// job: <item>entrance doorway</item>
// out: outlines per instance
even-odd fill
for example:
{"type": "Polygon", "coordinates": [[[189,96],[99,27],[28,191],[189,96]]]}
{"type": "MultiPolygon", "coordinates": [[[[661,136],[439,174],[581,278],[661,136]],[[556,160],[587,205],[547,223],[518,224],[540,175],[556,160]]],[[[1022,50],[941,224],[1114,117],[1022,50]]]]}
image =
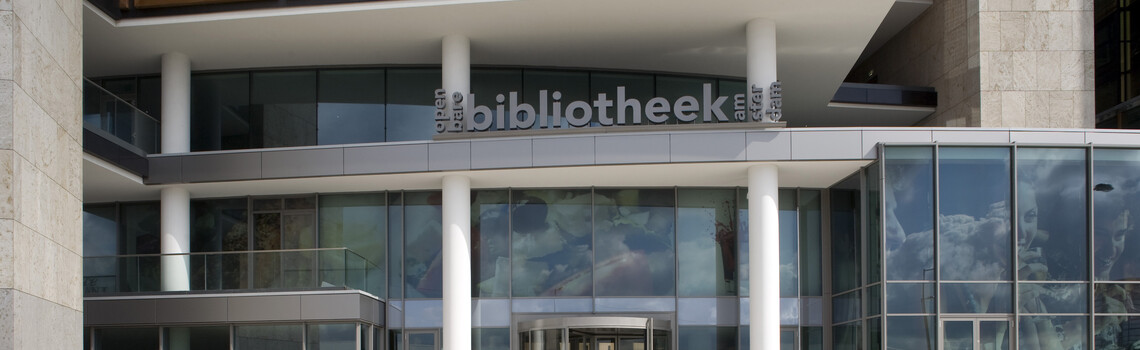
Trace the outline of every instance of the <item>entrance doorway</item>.
{"type": "Polygon", "coordinates": [[[520,322],[517,330],[518,350],[670,350],[672,343],[670,321],[650,318],[628,317],[563,317],[520,322]]]}
{"type": "Polygon", "coordinates": [[[940,350],[1011,350],[1012,323],[1010,319],[1003,317],[997,318],[943,318],[940,324],[941,332],[940,350]]]}

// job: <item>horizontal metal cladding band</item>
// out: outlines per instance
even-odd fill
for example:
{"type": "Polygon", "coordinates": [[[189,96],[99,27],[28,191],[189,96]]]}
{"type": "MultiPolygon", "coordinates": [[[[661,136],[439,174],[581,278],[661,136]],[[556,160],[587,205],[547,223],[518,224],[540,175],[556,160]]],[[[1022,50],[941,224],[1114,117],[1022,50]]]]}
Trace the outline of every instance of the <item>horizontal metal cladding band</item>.
{"type": "Polygon", "coordinates": [[[747,94],[736,94],[732,96],[733,118],[728,117],[722,108],[728,100],[728,96],[712,96],[712,84],[703,84],[701,100],[693,96],[682,96],[672,101],[662,97],[654,97],[644,101],[627,97],[626,86],[617,86],[615,99],[610,99],[607,93],[599,93],[593,101],[563,101],[562,91],[539,90],[537,108],[529,103],[520,103],[518,91],[497,95],[495,109],[485,105],[474,105],[475,95],[455,92],[449,96],[445,89],[435,90],[435,117],[437,133],[456,132],[478,132],[496,130],[523,130],[537,128],[587,127],[596,121],[600,126],[657,124],[669,123],[671,119],[678,123],[691,123],[700,119],[706,123],[717,123],[756,121],[778,122],[782,115],[782,85],[777,81],[769,86],[767,109],[764,103],[764,87],[753,86],[747,94]],[[542,118],[538,116],[551,116],[551,118],[542,118]]]}

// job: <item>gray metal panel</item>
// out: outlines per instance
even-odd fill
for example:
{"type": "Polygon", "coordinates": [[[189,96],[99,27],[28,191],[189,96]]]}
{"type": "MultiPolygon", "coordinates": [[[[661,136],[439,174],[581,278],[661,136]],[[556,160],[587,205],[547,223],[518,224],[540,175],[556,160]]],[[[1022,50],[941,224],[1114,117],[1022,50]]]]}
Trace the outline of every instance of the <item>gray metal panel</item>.
{"type": "Polygon", "coordinates": [[[160,323],[223,323],[227,321],[227,313],[228,305],[227,298],[219,297],[215,298],[180,298],[156,299],[156,307],[157,313],[156,320],[160,323]]]}
{"type": "Polygon", "coordinates": [[[471,169],[508,168],[523,168],[532,166],[532,145],[530,139],[513,140],[477,141],[471,141],[471,169]]]}
{"type": "Polygon", "coordinates": [[[182,156],[171,156],[169,157],[148,157],[149,170],[149,174],[145,181],[147,184],[156,183],[182,183],[182,156]]]}
{"type": "Polygon", "coordinates": [[[1140,133],[1123,133],[1101,132],[1086,132],[1086,142],[1096,145],[1128,145],[1130,146],[1140,144],[1140,133]]]}
{"type": "Polygon", "coordinates": [[[837,130],[835,131],[803,131],[795,132],[791,134],[792,160],[855,159],[862,159],[862,154],[861,150],[862,130],[837,130]]]}
{"type": "Polygon", "coordinates": [[[300,320],[301,316],[300,307],[301,303],[299,295],[289,295],[287,296],[261,296],[239,297],[229,298],[229,302],[228,317],[231,322],[260,321],[300,320]]]}
{"type": "Polygon", "coordinates": [[[586,137],[571,137],[534,139],[532,143],[533,162],[533,166],[557,166],[580,165],[592,165],[595,161],[594,136],[588,136],[586,137]]]}
{"type": "Polygon", "coordinates": [[[252,151],[248,153],[236,153],[214,154],[187,156],[183,157],[183,182],[200,182],[257,179],[261,177],[261,152],[252,151]]]}
{"type": "Polygon", "coordinates": [[[746,148],[747,160],[751,161],[762,160],[791,160],[791,139],[790,132],[778,131],[758,131],[746,133],[746,148]]]}
{"type": "Polygon", "coordinates": [[[597,164],[624,164],[647,163],[667,163],[670,159],[670,146],[669,135],[617,135],[613,136],[595,136],[595,159],[597,164]]]}
{"type": "Polygon", "coordinates": [[[304,320],[345,320],[349,319],[356,320],[360,319],[361,307],[359,294],[326,294],[300,295],[301,306],[300,311],[300,317],[304,320]]]}
{"type": "Polygon", "coordinates": [[[932,130],[932,139],[934,142],[953,143],[1009,143],[1009,131],[994,131],[972,130],[932,130]]]}
{"type": "Polygon", "coordinates": [[[863,132],[862,143],[863,159],[873,159],[877,158],[877,150],[876,145],[881,142],[918,143],[928,143],[932,142],[932,135],[930,130],[867,130],[863,132]]]}
{"type": "Polygon", "coordinates": [[[450,142],[446,143],[432,143],[428,145],[428,170],[436,171],[441,170],[468,170],[471,166],[471,147],[470,142],[450,142]]]}
{"type": "Polygon", "coordinates": [[[670,136],[670,160],[674,162],[691,162],[724,161],[745,160],[746,133],[742,132],[723,133],[685,134],[675,134],[670,136]]]}
{"type": "Polygon", "coordinates": [[[1010,142],[1023,143],[1058,144],[1084,144],[1085,140],[1084,132],[1066,131],[1010,131],[1010,142]]]}
{"type": "Polygon", "coordinates": [[[392,145],[365,147],[350,147],[344,149],[344,174],[402,173],[407,172],[420,172],[428,169],[428,147],[426,143],[416,145],[392,145]]]}
{"type": "Polygon", "coordinates": [[[106,300],[84,301],[84,313],[86,316],[86,325],[107,325],[130,324],[154,324],[156,321],[156,307],[154,299],[138,299],[134,300],[106,300]]]}
{"type": "Polygon", "coordinates": [[[359,310],[360,314],[359,318],[365,321],[382,326],[384,326],[384,322],[385,318],[383,313],[384,311],[383,303],[371,297],[361,294],[357,294],[360,300],[360,306],[359,310]]]}
{"type": "Polygon", "coordinates": [[[344,171],[344,152],[342,148],[326,148],[322,149],[277,151],[262,152],[262,164],[263,178],[279,178],[296,177],[341,175],[344,171]]]}

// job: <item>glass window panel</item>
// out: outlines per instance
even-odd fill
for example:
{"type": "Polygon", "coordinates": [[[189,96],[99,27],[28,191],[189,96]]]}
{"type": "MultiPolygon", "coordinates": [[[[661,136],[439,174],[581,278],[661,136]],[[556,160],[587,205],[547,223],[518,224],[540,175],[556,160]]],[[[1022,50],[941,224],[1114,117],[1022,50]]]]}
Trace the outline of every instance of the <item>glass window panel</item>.
{"type": "Polygon", "coordinates": [[[886,341],[888,349],[936,350],[937,337],[937,319],[933,316],[891,316],[886,318],[886,341]]]}
{"type": "Polygon", "coordinates": [[[472,191],[472,223],[471,232],[474,243],[471,260],[476,265],[472,265],[473,297],[509,297],[510,270],[509,207],[508,190],[496,190],[494,191],[472,191]]]}
{"type": "Polygon", "coordinates": [[[676,307],[676,299],[672,298],[596,298],[594,307],[596,312],[660,312],[675,311],[676,307]]]}
{"type": "Polygon", "coordinates": [[[1087,327],[1088,319],[1084,316],[1063,316],[1039,315],[1037,316],[1024,316],[1020,317],[1018,341],[1019,349],[1087,349],[1088,332],[1087,327]]]}
{"type": "MultiPolygon", "coordinates": [[[[780,235],[779,239],[780,297],[797,297],[799,292],[798,237],[798,217],[796,205],[796,190],[779,190],[778,194],[779,208],[779,227],[780,235]]],[[[742,254],[742,265],[747,264],[748,256],[742,254]]],[[[740,216],[747,217],[747,215],[740,216]]]]}
{"type": "Polygon", "coordinates": [[[1073,281],[1086,280],[1088,271],[1086,259],[1087,223],[1085,149],[1019,148],[1017,156],[1018,201],[1017,248],[1019,262],[1018,279],[1036,281],[1073,281]]]}
{"type": "Polygon", "coordinates": [[[441,202],[442,198],[440,192],[409,192],[404,194],[404,211],[405,251],[404,263],[405,287],[405,298],[442,298],[442,249],[441,202]]]}
{"type": "Polygon", "coordinates": [[[1128,349],[1140,342],[1140,332],[1132,331],[1140,327],[1140,316],[1099,316],[1095,318],[1095,331],[1094,335],[1095,343],[1095,349],[1100,350],[1128,349]]]}
{"type": "Polygon", "coordinates": [[[874,316],[882,313],[882,284],[869,286],[865,289],[867,294],[867,300],[866,307],[868,316],[874,316]]]}
{"type": "Polygon", "coordinates": [[[303,344],[302,340],[303,336],[303,332],[302,325],[250,325],[246,326],[234,326],[234,350],[254,350],[267,349],[298,350],[302,349],[303,344]]]}
{"type": "MultiPolygon", "coordinates": [[[[510,115],[510,92],[518,92],[517,100],[519,104],[525,103],[522,88],[522,71],[518,69],[471,69],[471,93],[475,95],[474,104],[478,106],[487,106],[491,112],[491,125],[489,130],[503,130],[516,129],[509,127],[516,124],[509,118],[514,117],[510,115]],[[499,116],[495,107],[500,104],[496,98],[502,94],[505,115],[499,116]]],[[[525,121],[536,116],[524,114],[519,121],[525,121]]],[[[538,104],[531,104],[537,114],[538,104]]]]}
{"type": "MultiPolygon", "coordinates": [[[[662,75],[658,75],[655,80],[656,96],[665,97],[668,101],[677,102],[681,97],[688,96],[694,98],[698,107],[707,107],[702,104],[704,84],[710,84],[710,92],[715,100],[716,96],[716,89],[717,83],[715,79],[705,78],[685,77],[662,75]]],[[[704,120],[704,109],[699,109],[694,113],[696,118],[692,121],[682,123],[693,123],[718,122],[718,118],[713,113],[709,113],[710,120],[704,120]]],[[[673,118],[677,113],[671,113],[670,122],[682,122],[680,118],[673,118]]],[[[724,102],[725,106],[733,104],[727,98],[724,102]]],[[[725,114],[726,118],[732,116],[732,114],[725,114]]]]}
{"type": "Polygon", "coordinates": [[[317,113],[317,140],[320,145],[377,142],[385,141],[385,73],[383,69],[346,69],[344,70],[323,70],[319,72],[319,83],[317,113]]]}
{"type": "Polygon", "coordinates": [[[1007,283],[957,283],[953,284],[945,283],[941,285],[941,311],[945,313],[1012,313],[1011,303],[1012,285],[1007,283]]]}
{"type": "Polygon", "coordinates": [[[861,338],[861,329],[860,322],[856,321],[851,323],[835,326],[833,327],[832,336],[832,348],[836,350],[858,350],[863,349],[861,338]]]}
{"type": "Polygon", "coordinates": [[[854,176],[830,191],[831,197],[831,220],[832,280],[832,291],[839,292],[855,289],[861,285],[861,251],[859,213],[859,193],[858,176],[854,176]]]}
{"type": "MultiPolygon", "coordinates": [[[[748,208],[749,203],[746,188],[740,188],[735,191],[736,195],[736,204],[737,210],[735,220],[737,223],[736,230],[733,234],[736,238],[737,248],[737,252],[735,256],[724,254],[736,261],[737,268],[731,277],[735,277],[740,296],[745,297],[749,295],[749,272],[748,267],[749,247],[750,243],[748,231],[749,231],[748,208]]],[[[724,235],[721,235],[717,238],[724,239],[724,235]]],[[[718,230],[722,227],[716,226],[718,230]]]]}
{"type": "Polygon", "coordinates": [[[1033,283],[1020,283],[1018,289],[1020,303],[1019,308],[1020,313],[1088,313],[1087,284],[1055,284],[1033,283]]]}
{"type": "Polygon", "coordinates": [[[161,78],[156,76],[142,77],[138,79],[139,90],[137,94],[137,99],[136,107],[143,111],[156,120],[161,120],[161,78]]]}
{"type": "Polygon", "coordinates": [[[441,72],[438,68],[424,69],[389,69],[387,78],[386,141],[395,141],[430,140],[435,133],[435,96],[434,91],[440,87],[441,77],[441,72]]]}
{"type": "Polygon", "coordinates": [[[885,185],[883,191],[885,206],[883,229],[886,254],[886,276],[888,280],[933,280],[933,227],[934,223],[933,182],[933,153],[931,147],[887,147],[885,151],[884,170],[885,185]]]}
{"type": "Polygon", "coordinates": [[[351,350],[356,348],[356,324],[346,323],[348,324],[312,324],[307,326],[307,350],[351,350]]]}
{"type": "Polygon", "coordinates": [[[975,338],[973,321],[943,321],[943,343],[942,349],[947,350],[974,350],[974,342],[975,338]]]}
{"type": "Polygon", "coordinates": [[[1111,313],[1115,314],[1132,313],[1140,312],[1140,309],[1133,302],[1133,300],[1140,300],[1140,285],[1132,284],[1098,284],[1095,285],[1094,305],[1096,313],[1111,313]]]}
{"type": "Polygon", "coordinates": [[[400,330],[389,330],[388,341],[389,345],[387,349],[394,350],[404,350],[403,343],[403,332],[400,330]]]}
{"type": "Polygon", "coordinates": [[[316,71],[286,71],[284,72],[257,72],[251,73],[250,117],[251,147],[282,147],[312,145],[316,144],[316,71]]]}
{"type": "Polygon", "coordinates": [[[879,163],[874,163],[866,168],[867,208],[867,231],[865,235],[867,242],[866,246],[867,266],[867,283],[874,283],[882,280],[882,253],[881,238],[882,226],[881,191],[880,187],[881,173],[879,163]]]}
{"type": "Polygon", "coordinates": [[[391,192],[388,196],[388,245],[389,249],[388,260],[388,296],[393,299],[402,299],[404,286],[403,279],[403,247],[404,249],[403,208],[402,193],[398,192],[391,192]]]}
{"type": "Polygon", "coordinates": [[[83,220],[83,272],[84,293],[94,293],[113,292],[118,290],[118,271],[119,258],[109,258],[93,259],[88,257],[101,256],[113,256],[118,254],[119,245],[118,228],[116,217],[116,204],[106,205],[88,205],[84,207],[83,220]]]}
{"type": "Polygon", "coordinates": [[[867,349],[882,349],[883,335],[882,323],[881,318],[876,317],[867,320],[866,324],[867,332],[867,349]]]}
{"type": "Polygon", "coordinates": [[[945,280],[1008,280],[1012,279],[1009,262],[1011,257],[1010,220],[1010,148],[965,148],[943,147],[939,149],[939,192],[940,226],[939,241],[941,278],[945,280]]]}
{"type": "Polygon", "coordinates": [[[512,192],[512,288],[514,297],[539,296],[589,296],[593,294],[592,275],[592,215],[590,190],[529,190],[512,192]]]}
{"type": "Polygon", "coordinates": [[[443,303],[439,298],[434,300],[409,300],[404,303],[405,319],[405,328],[438,328],[443,326],[443,303]]]}
{"type": "Polygon", "coordinates": [[[673,189],[597,189],[594,193],[595,264],[594,268],[595,296],[663,296],[674,295],[675,271],[674,244],[674,212],[675,193],[673,189]]]}
{"type": "Polygon", "coordinates": [[[262,211],[281,210],[283,207],[283,199],[279,198],[270,198],[266,199],[252,199],[252,206],[254,211],[262,211]]]}
{"type": "MultiPolygon", "coordinates": [[[[119,254],[160,254],[160,240],[159,235],[160,227],[159,202],[154,202],[120,204],[120,245],[119,254]]],[[[118,262],[120,280],[119,284],[120,290],[125,292],[154,291],[159,290],[160,278],[159,265],[157,257],[141,257],[129,259],[123,259],[118,262]]]]}
{"type": "MultiPolygon", "coordinates": [[[[626,108],[628,124],[652,124],[644,116],[644,105],[655,96],[654,76],[646,74],[609,73],[601,72],[591,72],[590,77],[590,92],[588,96],[591,100],[603,92],[607,97],[611,96],[615,104],[613,115],[615,120],[615,124],[619,122],[618,111],[624,102],[635,103],[641,105],[636,109],[641,112],[635,115],[633,107],[626,108]],[[618,101],[617,88],[620,86],[625,87],[625,102],[618,101]],[[636,101],[627,101],[631,98],[636,101]]],[[[596,114],[592,124],[597,124],[596,114]]],[[[569,101],[564,97],[563,101],[569,101]]]]}
{"type": "Polygon", "coordinates": [[[802,343],[801,341],[801,350],[823,350],[823,327],[800,327],[802,343]]]}
{"type": "Polygon", "coordinates": [[[1135,233],[1136,226],[1131,218],[1130,213],[1135,208],[1140,215],[1140,184],[1135,180],[1136,174],[1140,174],[1140,150],[1108,149],[1095,149],[1093,154],[1094,160],[1093,182],[1094,218],[1094,250],[1096,279],[1119,281],[1140,279],[1140,241],[1140,237],[1130,239],[1135,233]]]}
{"type": "MultiPolygon", "coordinates": [[[[726,96],[727,100],[721,107],[722,112],[732,121],[744,121],[735,115],[735,95],[741,94],[742,102],[746,99],[745,95],[746,86],[746,82],[738,80],[718,79],[718,88],[715,90],[718,96],[726,96]]],[[[748,118],[750,117],[742,115],[743,118],[748,118]]]]}
{"type": "Polygon", "coordinates": [[[736,191],[729,189],[678,189],[677,221],[678,283],[678,295],[683,296],[731,296],[736,294],[737,260],[737,228],[736,191]]]}
{"type": "MultiPolygon", "coordinates": [[[[365,274],[369,287],[368,292],[382,298],[385,298],[386,287],[383,282],[386,277],[384,268],[387,250],[387,214],[386,197],[384,193],[363,193],[365,194],[324,195],[320,196],[320,248],[349,248],[352,254],[358,255],[367,261],[365,274]]],[[[327,265],[327,261],[322,261],[322,268],[327,265]]],[[[321,278],[328,280],[328,276],[321,278]]]]}
{"type": "MultiPolygon", "coordinates": [[[[191,252],[248,251],[249,241],[247,215],[247,200],[243,198],[227,199],[191,200],[191,252]]],[[[247,286],[247,268],[245,256],[235,254],[194,256],[191,260],[191,290],[241,289],[247,286]]]]}
{"type": "Polygon", "coordinates": [[[160,345],[159,340],[159,329],[156,327],[147,327],[143,328],[98,328],[94,329],[94,349],[131,349],[146,350],[151,349],[158,350],[160,345]]]}
{"type": "Polygon", "coordinates": [[[1002,321],[979,321],[978,325],[979,329],[979,340],[983,349],[1002,350],[1010,350],[1011,327],[1009,321],[1002,321]]]}
{"type": "Polygon", "coordinates": [[[511,323],[511,303],[509,299],[473,299],[473,314],[472,327],[508,327],[511,323]]]}
{"type": "Polygon", "coordinates": [[[195,350],[204,350],[225,349],[229,347],[229,326],[206,326],[204,327],[178,327],[164,328],[164,349],[195,350]]]}
{"type": "Polygon", "coordinates": [[[685,349],[733,350],[737,349],[738,335],[737,327],[690,326],[689,326],[685,327],[678,327],[678,349],[685,349]]]}
{"type": "Polygon", "coordinates": [[[472,329],[472,346],[474,350],[510,350],[510,328],[479,328],[477,329],[472,329]]]}
{"type": "MultiPolygon", "coordinates": [[[[522,85],[526,88],[523,92],[525,102],[535,107],[537,112],[541,112],[540,90],[547,90],[546,105],[552,106],[554,91],[562,94],[561,101],[583,101],[590,100],[590,77],[588,72],[561,71],[551,70],[537,70],[527,69],[523,71],[522,85]]],[[[548,106],[547,113],[536,122],[534,128],[570,127],[565,118],[555,122],[553,118],[553,108],[548,106]]],[[[616,102],[613,114],[616,120],[617,111],[616,95],[606,95],[616,102]]],[[[562,103],[563,110],[568,104],[562,103]]],[[[632,119],[632,116],[627,116],[627,119],[632,119]]],[[[563,115],[564,110],[558,115],[563,115]]]]}
{"type": "Polygon", "coordinates": [[[199,74],[191,77],[191,151],[227,150],[232,149],[246,149],[251,147],[249,77],[249,73],[224,73],[220,74],[199,74]]]}
{"type": "Polygon", "coordinates": [[[887,308],[887,313],[894,314],[931,313],[936,312],[934,308],[934,291],[935,287],[933,283],[888,283],[886,288],[887,308]]]}
{"type": "Polygon", "coordinates": [[[799,203],[798,209],[800,234],[799,239],[799,254],[800,262],[799,275],[801,283],[800,294],[804,296],[822,296],[822,254],[821,231],[822,220],[821,211],[821,191],[815,190],[799,190],[799,203]]]}
{"type": "Polygon", "coordinates": [[[832,319],[833,323],[839,323],[858,319],[862,317],[860,291],[856,291],[836,296],[832,299],[832,319]]]}

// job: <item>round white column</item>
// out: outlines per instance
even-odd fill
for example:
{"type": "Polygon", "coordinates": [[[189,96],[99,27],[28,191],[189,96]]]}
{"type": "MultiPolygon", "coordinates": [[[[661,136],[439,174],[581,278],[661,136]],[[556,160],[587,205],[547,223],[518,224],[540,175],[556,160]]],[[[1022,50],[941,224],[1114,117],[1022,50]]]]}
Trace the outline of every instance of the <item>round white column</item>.
{"type": "Polygon", "coordinates": [[[176,52],[172,52],[162,55],[161,88],[161,112],[161,153],[182,153],[190,151],[190,126],[191,66],[189,58],[184,54],[176,52]]]}
{"type": "Polygon", "coordinates": [[[749,280],[750,302],[749,308],[750,338],[750,350],[779,349],[780,329],[780,286],[779,265],[778,166],[771,164],[755,165],[748,169],[748,198],[749,280]]]}
{"type": "Polygon", "coordinates": [[[184,188],[178,187],[170,187],[161,189],[160,216],[160,251],[163,255],[160,260],[161,268],[161,291],[186,291],[190,289],[189,272],[189,255],[172,255],[168,256],[165,254],[184,254],[190,252],[190,199],[188,191],[184,188]]]}
{"type": "Polygon", "coordinates": [[[769,19],[755,19],[747,23],[746,34],[747,58],[747,81],[748,91],[751,91],[752,87],[756,86],[764,89],[764,98],[762,104],[766,109],[769,105],[768,91],[771,83],[777,81],[777,63],[775,23],[769,19]]]}
{"type": "Polygon", "coordinates": [[[467,37],[460,35],[448,35],[443,38],[442,45],[442,87],[448,92],[449,96],[455,92],[459,92],[466,96],[470,90],[470,43],[467,37]]]}
{"type": "Polygon", "coordinates": [[[443,298],[443,350],[470,350],[472,338],[471,325],[472,305],[471,290],[471,214],[470,179],[464,176],[450,175],[444,177],[442,183],[442,220],[443,234],[442,238],[443,298]]]}

